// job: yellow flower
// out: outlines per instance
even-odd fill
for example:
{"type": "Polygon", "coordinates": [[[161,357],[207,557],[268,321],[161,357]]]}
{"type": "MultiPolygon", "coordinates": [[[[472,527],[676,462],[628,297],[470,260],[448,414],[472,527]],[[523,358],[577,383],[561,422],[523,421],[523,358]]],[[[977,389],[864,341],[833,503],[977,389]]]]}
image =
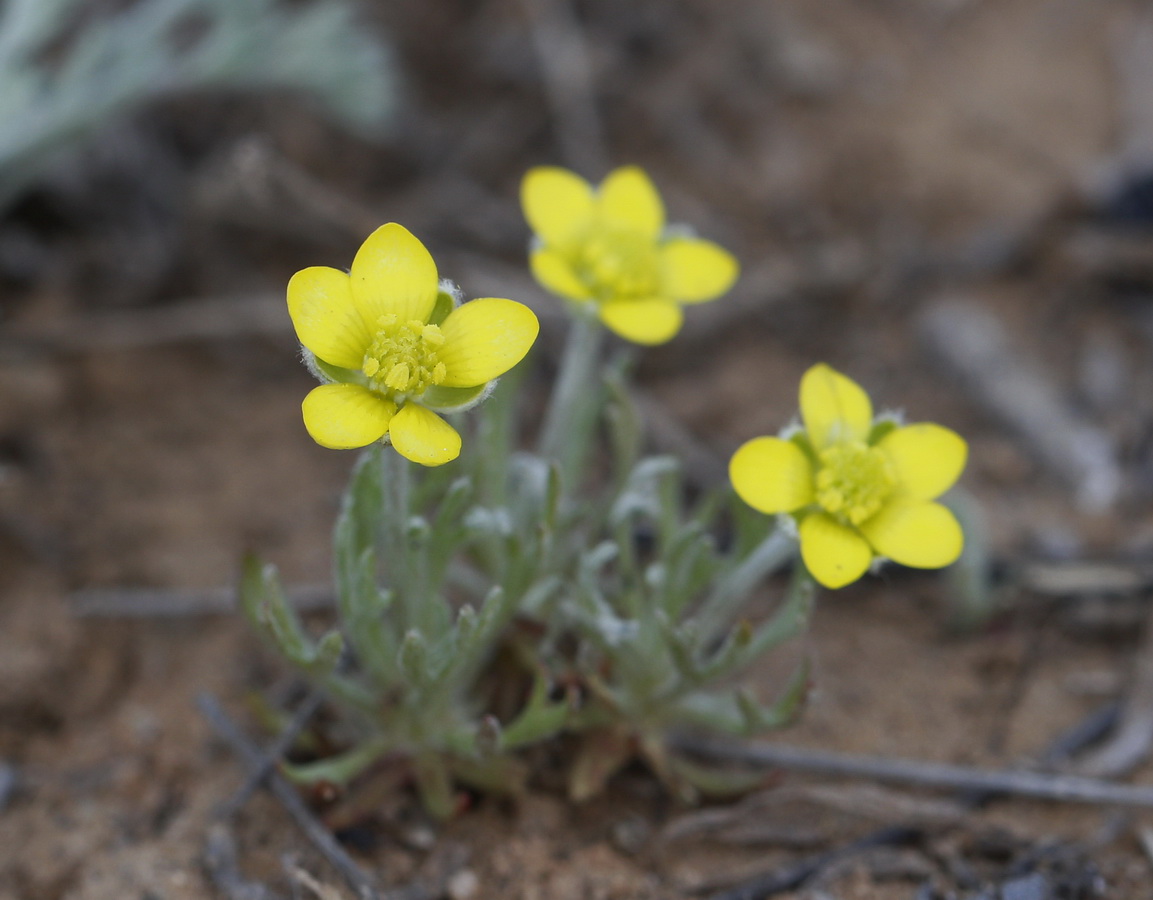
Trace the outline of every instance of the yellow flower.
{"type": "Polygon", "coordinates": [[[802,558],[817,582],[834,589],[858,580],[878,555],[917,568],[938,568],[956,561],[964,545],[961,528],[952,513],[934,500],[954,484],[965,465],[968,447],[961,437],[947,428],[927,423],[900,426],[891,421],[874,422],[872,404],[866,393],[853,381],[821,363],[809,369],[801,381],[800,404],[804,428],[786,438],[760,437],[743,444],[730,461],[730,476],[736,492],[749,505],[767,514],[791,513],[798,519],[802,558]]]}
{"type": "Polygon", "coordinates": [[[288,285],[288,310],[313,372],[326,383],[310,391],[301,408],[308,433],[322,446],[340,450],[361,447],[382,439],[390,442],[401,455],[422,465],[438,466],[459,456],[460,434],[434,411],[455,412],[480,402],[492,381],[523,359],[539,332],[538,318],[525,305],[506,299],[484,298],[458,306],[454,297],[440,288],[435,262],[421,242],[399,224],[388,223],[369,236],[355,256],[350,273],[327,267],[310,267],[295,274],[288,285]]]}
{"type": "Polygon", "coordinates": [[[738,264],[732,255],[712,242],[666,232],[663,202],[647,175],[637,167],[617,168],[596,189],[573,172],[553,166],[530,169],[522,183],[521,198],[525,215],[536,236],[529,263],[536,278],[547,290],[574,301],[594,304],[601,321],[616,334],[636,343],[650,345],[666,342],[679,330],[683,317],[681,305],[713,300],[728,291],[738,276],[738,264]]]}

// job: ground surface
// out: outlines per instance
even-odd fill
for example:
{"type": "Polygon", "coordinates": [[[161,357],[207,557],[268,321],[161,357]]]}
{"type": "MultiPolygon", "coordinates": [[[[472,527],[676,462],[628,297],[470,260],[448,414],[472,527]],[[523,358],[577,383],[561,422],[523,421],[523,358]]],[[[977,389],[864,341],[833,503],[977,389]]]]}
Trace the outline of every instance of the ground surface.
{"type": "MultiPolygon", "coordinates": [[[[1002,609],[972,634],[949,632],[959,602],[945,578],[892,571],[820,601],[808,644],[817,685],[804,720],[781,739],[819,749],[998,767],[1028,762],[1093,711],[1120,697],[1139,715],[1150,553],[1153,235],[1141,192],[1115,193],[1153,154],[1141,48],[1151,26],[1136,2],[929,0],[590,2],[577,4],[609,165],[636,161],[652,171],[672,213],[738,253],[745,275],[730,299],[693,311],[682,339],[646,357],[638,377],[660,416],[677,418],[714,460],[792,417],[799,374],[821,359],[851,374],[883,403],[956,428],[971,440],[965,487],[983,507],[1002,609]],[[1034,560],[1108,560],[1111,572],[1083,571],[1080,585],[1039,583],[1023,566],[1034,560]],[[993,315],[992,362],[974,364],[958,324],[993,315]],[[1021,405],[1045,413],[1030,426],[1021,405]],[[1024,394],[998,391],[1025,378],[1024,394]]],[[[301,429],[298,401],[311,384],[279,306],[287,277],[306,264],[344,265],[375,220],[408,224],[470,296],[516,296],[555,322],[555,306],[526,278],[516,186],[525,167],[572,157],[603,152],[564,99],[546,93],[525,4],[504,0],[463,4],[410,2],[376,14],[406,76],[405,107],[383,146],[344,136],[295,99],[185,99],[110,125],[102,146],[9,212],[0,229],[4,283],[0,383],[0,896],[31,900],[213,897],[202,862],[214,810],[242,781],[240,769],[195,710],[194,696],[210,690],[252,730],[244,700],[283,679],[236,615],[77,616],[74,592],[96,588],[212,589],[232,584],[244,549],[276,561],[290,585],[325,581],[329,531],[352,456],[319,449],[301,429]],[[167,160],[166,177],[134,178],[140,146],[167,160]]],[[[604,798],[574,809],[544,783],[520,804],[480,803],[429,843],[410,809],[351,836],[356,860],[391,886],[448,873],[455,896],[529,898],[669,898],[704,895],[890,826],[918,826],[921,835],[826,864],[787,897],[977,897],[983,885],[1016,884],[1017,897],[1148,897],[1153,871],[1138,842],[1153,813],[1006,799],[969,812],[945,796],[781,773],[770,790],[706,819],[670,803],[643,771],[628,771],[604,798]]],[[[288,895],[285,855],[334,891],[344,886],[268,796],[257,794],[231,822],[242,874],[288,895]]],[[[1153,778],[1139,753],[1123,777],[1139,785],[1153,778]]],[[[533,370],[542,384],[552,368],[546,345],[533,370]]]]}

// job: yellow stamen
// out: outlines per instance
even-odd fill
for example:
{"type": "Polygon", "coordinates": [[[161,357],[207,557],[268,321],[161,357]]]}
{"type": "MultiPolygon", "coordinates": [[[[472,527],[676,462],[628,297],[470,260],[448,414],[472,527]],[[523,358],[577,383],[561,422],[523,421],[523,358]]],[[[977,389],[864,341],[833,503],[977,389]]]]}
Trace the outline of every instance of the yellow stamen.
{"type": "Polygon", "coordinates": [[[819,454],[819,466],[816,476],[816,498],[819,505],[832,515],[853,525],[859,525],[877,513],[892,493],[896,480],[891,462],[883,451],[858,441],[850,441],[831,445],[819,454]]]}
{"type": "Polygon", "coordinates": [[[381,315],[377,321],[377,330],[362,363],[362,371],[368,378],[371,389],[398,401],[410,396],[420,396],[430,387],[443,382],[447,374],[446,366],[437,357],[437,352],[446,339],[438,326],[415,320],[400,323],[396,314],[381,315]]]}
{"type": "Polygon", "coordinates": [[[640,234],[623,230],[602,230],[591,235],[581,247],[576,267],[585,282],[606,298],[641,298],[655,296],[660,286],[656,245],[652,239],[640,234]]]}

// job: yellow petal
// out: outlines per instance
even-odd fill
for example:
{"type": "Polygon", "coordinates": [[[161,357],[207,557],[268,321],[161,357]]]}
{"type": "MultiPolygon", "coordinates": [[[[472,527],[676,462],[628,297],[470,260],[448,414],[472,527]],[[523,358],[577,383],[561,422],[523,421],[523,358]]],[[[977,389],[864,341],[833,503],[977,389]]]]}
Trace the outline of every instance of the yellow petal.
{"type": "Polygon", "coordinates": [[[568,170],[557,167],[537,167],[530,170],[523,179],[521,189],[521,201],[525,216],[531,228],[544,244],[550,247],[563,247],[570,244],[584,233],[592,222],[594,211],[594,200],[591,186],[583,178],[568,170]]]}
{"type": "Polygon", "coordinates": [[[930,423],[921,423],[895,429],[878,442],[878,447],[888,453],[894,465],[899,490],[905,495],[922,500],[932,500],[950,488],[960,476],[967,458],[967,443],[952,430],[930,423]]]}
{"type": "Polygon", "coordinates": [[[941,504],[931,502],[897,501],[887,505],[876,515],[862,524],[860,530],[878,553],[903,565],[920,568],[937,568],[951,564],[959,557],[963,547],[963,534],[960,526],[953,514],[941,504]]]}
{"type": "Polygon", "coordinates": [[[446,368],[446,376],[442,383],[445,387],[470,387],[483,384],[505,373],[524,358],[539,333],[539,323],[535,314],[525,305],[511,300],[494,298],[481,298],[464,304],[450,313],[440,327],[445,340],[437,355],[446,368]]]}
{"type": "Polygon", "coordinates": [[[600,186],[597,199],[597,210],[602,224],[638,232],[654,240],[659,237],[664,228],[665,214],[660,196],[646,173],[638,167],[630,166],[616,169],[607,176],[600,186]]]}
{"type": "Polygon", "coordinates": [[[290,315],[300,342],[317,357],[325,362],[344,368],[359,369],[372,337],[353,300],[349,275],[336,269],[324,267],[310,267],[296,273],[290,280],[287,291],[287,300],[290,315]]]}
{"type": "Polygon", "coordinates": [[[872,427],[872,404],[867,394],[853,381],[824,364],[816,364],[803,375],[800,390],[800,404],[802,417],[811,442],[818,452],[833,443],[852,440],[865,441],[872,427]]]}
{"type": "Polygon", "coordinates": [[[768,514],[791,512],[807,505],[813,501],[813,471],[809,460],[795,443],[774,437],[761,437],[749,441],[740,447],[731,459],[729,468],[730,478],[738,495],[753,508],[768,514]]]}
{"type": "Polygon", "coordinates": [[[679,302],[688,303],[703,302],[717,298],[731,288],[739,273],[739,266],[734,256],[716,244],[708,241],[684,238],[671,240],[665,243],[660,249],[664,291],[679,302]]]}
{"type": "Polygon", "coordinates": [[[670,300],[659,298],[610,301],[600,305],[599,314],[602,321],[613,332],[626,339],[642,345],[654,345],[666,342],[675,335],[680,328],[683,320],[683,315],[678,305],[670,300]]]}
{"type": "Polygon", "coordinates": [[[830,588],[840,588],[859,579],[867,570],[873,559],[874,555],[868,543],[857,531],[839,522],[825,513],[811,513],[804,518],[800,525],[799,533],[802,558],[809,571],[820,584],[830,588]]]}
{"type": "Polygon", "coordinates": [[[315,387],[305,398],[302,404],[302,412],[306,429],[317,443],[330,449],[351,449],[365,446],[382,438],[387,431],[396,411],[396,404],[370,391],[361,385],[349,384],[334,384],[315,387]]]}
{"type": "Polygon", "coordinates": [[[394,447],[401,455],[414,462],[427,466],[438,466],[457,458],[461,447],[461,438],[454,428],[437,415],[421,406],[411,402],[404,405],[392,419],[389,428],[389,436],[394,447]]]}
{"type": "Polygon", "coordinates": [[[352,264],[351,279],[353,298],[369,328],[374,330],[379,316],[395,314],[401,322],[416,320],[427,322],[435,305],[438,289],[437,269],[431,256],[422,243],[400,224],[389,223],[380,227],[367,238],[358,251],[352,264]]]}
{"type": "Polygon", "coordinates": [[[538,249],[530,254],[530,267],[535,278],[544,288],[555,294],[574,300],[586,300],[591,298],[591,291],[579,278],[566,257],[560,253],[549,249],[538,249]]]}

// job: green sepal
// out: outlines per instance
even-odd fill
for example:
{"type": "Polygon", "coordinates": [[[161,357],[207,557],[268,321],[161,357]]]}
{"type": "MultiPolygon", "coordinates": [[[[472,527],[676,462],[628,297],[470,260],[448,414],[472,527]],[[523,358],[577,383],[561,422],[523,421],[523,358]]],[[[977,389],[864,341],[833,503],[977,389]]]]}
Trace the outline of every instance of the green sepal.
{"type": "Polygon", "coordinates": [[[496,379],[474,387],[449,387],[442,385],[435,385],[428,388],[416,401],[421,405],[440,413],[453,413],[465,411],[475,406],[487,397],[495,387],[496,379]]]}
{"type": "Polygon", "coordinates": [[[439,327],[447,317],[460,303],[458,292],[450,282],[442,281],[431,313],[428,322],[439,327]]]}
{"type": "Polygon", "coordinates": [[[356,384],[363,386],[368,386],[368,379],[362,371],[340,367],[322,360],[305,347],[302,352],[305,365],[314,376],[323,383],[356,384]]]}
{"type": "Polygon", "coordinates": [[[887,435],[901,427],[901,422],[897,417],[891,414],[886,414],[877,418],[874,422],[867,438],[867,443],[871,445],[875,445],[887,435]]]}

